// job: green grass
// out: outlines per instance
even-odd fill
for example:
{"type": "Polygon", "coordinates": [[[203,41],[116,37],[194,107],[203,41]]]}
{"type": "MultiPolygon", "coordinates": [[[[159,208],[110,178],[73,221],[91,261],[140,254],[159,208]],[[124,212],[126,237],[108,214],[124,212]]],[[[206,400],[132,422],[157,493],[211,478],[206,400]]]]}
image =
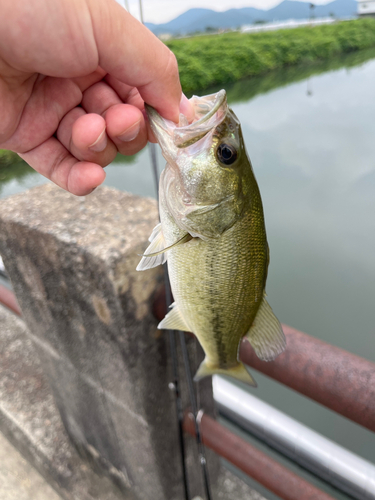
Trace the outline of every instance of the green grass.
{"type": "Polygon", "coordinates": [[[13,163],[19,162],[21,161],[18,155],[14,152],[2,149],[0,149],[0,167],[9,165],[13,163]]]}
{"type": "Polygon", "coordinates": [[[23,161],[17,156],[18,160],[13,163],[9,163],[8,165],[0,165],[0,191],[1,193],[2,186],[13,180],[17,179],[17,182],[19,182],[30,175],[36,174],[35,170],[32,169],[28,164],[23,161]]]}
{"type": "MultiPolygon", "coordinates": [[[[340,55],[325,61],[315,61],[311,63],[294,66],[285,67],[280,71],[271,71],[263,75],[246,78],[226,84],[225,87],[227,94],[228,103],[232,104],[240,102],[246,102],[253,98],[257,95],[266,93],[278,88],[308,79],[313,76],[315,76],[332,71],[338,71],[344,68],[349,69],[360,66],[375,58],[375,47],[372,48],[340,55]]],[[[204,90],[208,94],[218,92],[222,87],[222,85],[216,85],[204,90]]]]}
{"type": "Polygon", "coordinates": [[[179,65],[181,82],[184,92],[188,94],[194,91],[205,89],[211,86],[236,81],[246,77],[261,75],[273,70],[311,62],[328,60],[338,55],[375,46],[375,19],[370,18],[339,22],[331,25],[318,26],[251,34],[233,33],[212,36],[202,36],[168,41],[167,45],[176,55],[179,65]]]}

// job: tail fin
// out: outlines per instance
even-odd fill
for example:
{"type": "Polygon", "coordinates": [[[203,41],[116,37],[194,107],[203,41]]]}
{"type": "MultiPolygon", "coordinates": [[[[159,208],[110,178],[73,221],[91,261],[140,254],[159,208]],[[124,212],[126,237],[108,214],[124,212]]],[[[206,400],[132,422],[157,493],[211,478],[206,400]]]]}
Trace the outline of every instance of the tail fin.
{"type": "Polygon", "coordinates": [[[257,384],[250,373],[249,369],[242,363],[240,362],[235,366],[231,368],[227,369],[220,368],[217,366],[208,365],[205,358],[198,369],[194,378],[195,381],[199,381],[205,377],[216,374],[228,376],[236,379],[246,383],[254,387],[257,387],[257,384]]]}

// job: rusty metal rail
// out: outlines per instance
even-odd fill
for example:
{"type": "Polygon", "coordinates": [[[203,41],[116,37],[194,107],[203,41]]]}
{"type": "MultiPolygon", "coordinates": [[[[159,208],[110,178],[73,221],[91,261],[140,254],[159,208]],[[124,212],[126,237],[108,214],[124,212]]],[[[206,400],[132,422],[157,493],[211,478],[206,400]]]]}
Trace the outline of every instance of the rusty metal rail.
{"type": "MultiPolygon", "coordinates": [[[[240,348],[240,357],[243,362],[270,377],[355,422],[375,432],[375,364],[367,360],[287,326],[283,324],[283,328],[287,341],[287,350],[272,362],[265,362],[258,359],[248,341],[243,341],[240,348]]],[[[164,293],[161,289],[154,302],[154,315],[161,320],[166,315],[164,293]]]]}
{"type": "Polygon", "coordinates": [[[0,284],[0,303],[18,315],[21,315],[21,311],[16,298],[13,292],[4,286],[0,284]]]}
{"type": "MultiPolygon", "coordinates": [[[[346,417],[351,420],[375,432],[375,364],[365,359],[345,351],[283,324],[284,331],[287,341],[287,350],[272,362],[265,362],[258,359],[247,340],[242,342],[240,350],[240,357],[243,362],[268,376],[346,417]]],[[[15,314],[22,315],[14,294],[4,286],[0,285],[0,303],[12,310],[15,314]]],[[[155,298],[154,305],[154,313],[159,320],[165,316],[165,293],[163,288],[155,298]]]]}
{"type": "MultiPolygon", "coordinates": [[[[223,426],[207,415],[203,415],[200,426],[203,442],[207,446],[281,498],[287,500],[334,500],[331,496],[318,489],[271,458],[227,429],[223,426]]],[[[195,437],[195,429],[194,416],[190,413],[186,413],[184,420],[184,430],[195,437]]]]}
{"type": "Polygon", "coordinates": [[[259,371],[355,422],[375,432],[375,364],[365,359],[345,351],[283,324],[283,328],[287,341],[287,350],[272,362],[265,362],[258,359],[250,345],[247,341],[243,341],[240,350],[240,357],[243,362],[259,371]]]}

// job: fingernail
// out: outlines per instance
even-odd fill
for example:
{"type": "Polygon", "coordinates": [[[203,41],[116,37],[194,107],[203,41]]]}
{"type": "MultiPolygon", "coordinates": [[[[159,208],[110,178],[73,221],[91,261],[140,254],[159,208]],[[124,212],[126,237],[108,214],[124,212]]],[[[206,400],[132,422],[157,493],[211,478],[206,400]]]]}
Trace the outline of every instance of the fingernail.
{"type": "Polygon", "coordinates": [[[137,136],[140,130],[141,125],[141,121],[140,120],[134,124],[125,131],[120,135],[119,134],[118,139],[124,142],[129,142],[135,139],[137,136]]]}
{"type": "Polygon", "coordinates": [[[181,99],[180,102],[180,112],[185,115],[189,122],[190,123],[193,121],[195,113],[194,112],[192,105],[186,96],[182,93],[181,99]]]}
{"type": "Polygon", "coordinates": [[[89,149],[95,152],[99,152],[103,151],[106,147],[107,146],[107,142],[106,129],[104,129],[96,141],[90,146],[89,145],[89,149]]]}

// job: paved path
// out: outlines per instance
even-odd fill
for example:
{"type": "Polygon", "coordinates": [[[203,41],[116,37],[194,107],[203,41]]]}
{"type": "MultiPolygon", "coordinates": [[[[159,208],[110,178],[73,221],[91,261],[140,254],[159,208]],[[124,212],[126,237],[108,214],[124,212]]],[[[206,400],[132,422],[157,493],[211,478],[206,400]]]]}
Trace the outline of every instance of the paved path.
{"type": "Polygon", "coordinates": [[[61,497],[48,485],[44,479],[19,453],[0,432],[0,500],[61,500],[61,497]]]}

